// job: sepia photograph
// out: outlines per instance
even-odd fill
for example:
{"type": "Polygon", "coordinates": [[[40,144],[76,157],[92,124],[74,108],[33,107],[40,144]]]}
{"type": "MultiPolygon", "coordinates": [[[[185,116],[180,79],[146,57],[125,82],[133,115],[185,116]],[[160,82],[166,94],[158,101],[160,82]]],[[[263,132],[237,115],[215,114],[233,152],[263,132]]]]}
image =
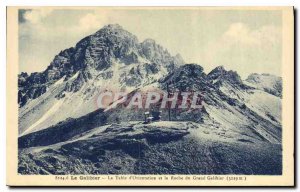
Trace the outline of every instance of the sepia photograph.
{"type": "Polygon", "coordinates": [[[7,113],[8,185],[21,185],[86,186],[238,186],[294,186],[294,24],[293,7],[7,7],[7,46],[9,50],[7,66],[7,113]]]}

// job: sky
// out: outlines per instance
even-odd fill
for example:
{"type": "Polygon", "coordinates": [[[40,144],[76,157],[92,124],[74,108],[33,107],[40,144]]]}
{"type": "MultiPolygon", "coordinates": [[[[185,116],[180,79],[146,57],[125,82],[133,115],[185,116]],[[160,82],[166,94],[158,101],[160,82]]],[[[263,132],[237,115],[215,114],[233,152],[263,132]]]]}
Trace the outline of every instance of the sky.
{"type": "Polygon", "coordinates": [[[119,24],[126,30],[137,36],[140,42],[148,38],[154,39],[158,43],[168,50],[173,55],[180,54],[186,63],[196,63],[202,66],[207,73],[216,67],[222,65],[225,69],[237,71],[244,80],[250,73],[268,73],[281,76],[282,36],[282,19],[281,11],[273,10],[227,10],[175,9],[168,9],[164,8],[156,9],[145,9],[137,8],[128,10],[124,8],[113,9],[109,8],[101,9],[97,8],[93,9],[69,9],[37,8],[35,9],[19,10],[19,71],[29,73],[43,71],[60,51],[73,46],[81,39],[97,31],[107,24],[119,24]]]}

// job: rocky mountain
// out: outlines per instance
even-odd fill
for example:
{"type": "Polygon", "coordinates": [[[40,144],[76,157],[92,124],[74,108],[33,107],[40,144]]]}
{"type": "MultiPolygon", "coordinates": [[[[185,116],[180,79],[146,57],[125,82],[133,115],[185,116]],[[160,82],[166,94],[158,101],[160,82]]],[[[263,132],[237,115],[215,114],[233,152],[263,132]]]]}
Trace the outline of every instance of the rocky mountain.
{"type": "Polygon", "coordinates": [[[22,72],[19,76],[19,105],[22,107],[30,100],[34,99],[45,93],[47,88],[63,77],[65,82],[77,73],[79,73],[77,81],[73,86],[65,88],[69,91],[78,91],[82,83],[97,76],[104,79],[111,78],[114,74],[113,67],[121,68],[131,65],[126,72],[120,74],[119,80],[119,84],[125,80],[123,86],[138,86],[143,84],[142,80],[151,75],[157,74],[159,70],[168,72],[172,70],[176,67],[184,63],[180,55],[171,56],[169,52],[153,40],[149,39],[139,43],[136,37],[118,25],[107,25],[94,34],[87,37],[78,42],[76,46],[62,51],[57,55],[46,70],[40,73],[33,73],[30,75],[22,72]],[[138,77],[126,77],[129,73],[137,72],[138,77]],[[138,72],[146,72],[143,74],[138,72]]]}
{"type": "Polygon", "coordinates": [[[101,90],[112,89],[118,90],[120,89],[130,91],[154,82],[184,63],[180,55],[171,56],[169,52],[153,40],[148,39],[139,43],[136,37],[117,24],[115,25],[107,25],[95,33],[81,40],[73,47],[60,52],[50,64],[44,72],[30,74],[24,73],[19,74],[19,85],[18,100],[20,108],[19,123],[19,132],[21,134],[28,130],[32,131],[48,127],[69,117],[79,117],[95,110],[95,99],[101,90]],[[45,119],[52,118],[46,123],[45,119]],[[81,104],[75,106],[71,103],[81,104]]]}
{"type": "Polygon", "coordinates": [[[233,70],[228,71],[227,72],[223,66],[219,66],[212,70],[208,75],[208,77],[213,84],[217,86],[222,86],[220,85],[224,82],[228,82],[230,84],[235,85],[240,88],[246,87],[245,86],[242,81],[240,77],[236,71],[231,71],[233,70]]]}
{"type": "Polygon", "coordinates": [[[108,25],[77,43],[75,47],[62,51],[44,72],[31,74],[21,73],[19,77],[19,160],[19,173],[26,174],[162,174],[281,174],[281,97],[268,89],[260,87],[266,78],[254,81],[249,78],[245,81],[235,72],[220,66],[206,74],[199,64],[185,64],[180,55],[172,56],[163,47],[148,39],[139,43],[136,37],[123,29],[118,25],[108,25]],[[112,101],[108,108],[98,108],[95,100],[100,93],[109,90],[121,90],[127,92],[125,104],[129,102],[137,92],[146,93],[150,90],[161,92],[201,92],[202,108],[196,109],[188,108],[179,110],[178,106],[171,110],[159,108],[161,100],[155,105],[151,106],[150,110],[161,110],[161,121],[148,124],[143,123],[145,109],[127,108],[117,101],[112,101]]]}
{"type": "Polygon", "coordinates": [[[254,87],[265,91],[276,96],[282,97],[282,78],[274,75],[268,74],[262,74],[252,73],[254,74],[250,74],[246,80],[245,80],[249,85],[254,87]]]}

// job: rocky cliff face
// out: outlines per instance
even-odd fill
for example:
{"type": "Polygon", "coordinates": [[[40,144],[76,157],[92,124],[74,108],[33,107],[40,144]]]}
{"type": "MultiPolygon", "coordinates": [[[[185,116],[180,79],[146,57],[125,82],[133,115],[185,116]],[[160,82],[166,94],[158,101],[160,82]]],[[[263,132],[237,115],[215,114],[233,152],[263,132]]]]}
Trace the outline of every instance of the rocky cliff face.
{"type": "Polygon", "coordinates": [[[212,70],[208,75],[208,77],[214,85],[219,86],[220,86],[224,83],[226,83],[226,82],[230,84],[238,87],[239,88],[245,88],[245,86],[242,81],[241,78],[236,71],[228,70],[230,71],[224,70],[226,69],[222,66],[219,66],[212,70]]]}
{"type": "Polygon", "coordinates": [[[33,130],[49,126],[44,120],[47,116],[43,115],[50,111],[51,125],[70,117],[79,117],[95,110],[95,99],[101,90],[106,90],[110,89],[117,90],[119,89],[131,91],[138,88],[155,82],[184,63],[180,55],[172,56],[166,49],[159,45],[153,40],[148,39],[140,43],[135,36],[117,25],[107,25],[95,33],[79,41],[76,46],[62,51],[58,54],[44,72],[34,73],[29,75],[25,73],[19,74],[19,93],[18,102],[20,107],[19,128],[21,133],[26,129],[33,130]],[[58,102],[61,101],[60,105],[53,105],[58,102]],[[70,103],[80,103],[80,105],[74,105],[70,103]],[[56,116],[51,115],[53,112],[56,116]]]}
{"type": "Polygon", "coordinates": [[[124,66],[130,66],[120,75],[119,84],[124,83],[124,86],[130,86],[137,87],[145,83],[149,83],[154,80],[142,81],[148,77],[159,72],[166,73],[171,71],[184,63],[180,55],[171,56],[169,52],[153,40],[148,39],[139,44],[137,37],[122,28],[119,24],[114,25],[107,25],[95,33],[79,41],[76,46],[62,51],[56,56],[45,71],[38,73],[33,73],[30,75],[23,73],[19,75],[19,106],[22,107],[29,101],[38,97],[45,93],[49,87],[57,81],[62,78],[66,81],[78,72],[79,76],[75,82],[66,86],[65,90],[75,92],[79,90],[85,82],[89,79],[99,78],[99,75],[106,79],[110,79],[117,72],[112,71],[112,68],[120,68],[124,66]],[[129,77],[132,73],[137,74],[137,77],[129,77]]]}

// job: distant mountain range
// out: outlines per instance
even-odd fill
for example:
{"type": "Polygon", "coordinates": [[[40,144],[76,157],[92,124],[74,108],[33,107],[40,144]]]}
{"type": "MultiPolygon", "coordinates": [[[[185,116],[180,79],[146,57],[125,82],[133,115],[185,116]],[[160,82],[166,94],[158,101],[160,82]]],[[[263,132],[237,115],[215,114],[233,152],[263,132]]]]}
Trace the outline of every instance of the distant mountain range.
{"type": "Polygon", "coordinates": [[[207,74],[199,64],[186,64],[180,55],[173,56],[165,49],[153,40],[148,39],[140,43],[136,37],[118,25],[107,25],[95,33],[81,40],[73,47],[60,52],[43,72],[30,74],[24,73],[19,74],[19,95],[18,99],[19,107],[19,172],[25,174],[58,174],[58,167],[69,167],[60,171],[64,174],[73,173],[83,174],[114,173],[189,173],[225,174],[229,173],[246,174],[281,174],[281,112],[282,78],[266,74],[251,74],[245,81],[241,79],[237,72],[225,70],[221,65],[207,74]],[[180,92],[189,91],[198,91],[203,93],[203,108],[195,110],[187,109],[179,112],[175,109],[170,111],[172,119],[168,122],[168,112],[162,108],[162,122],[146,125],[142,125],[145,110],[119,108],[105,109],[98,109],[95,100],[100,90],[122,90],[128,92],[128,100],[133,93],[138,91],[145,92],[149,89],[157,89],[166,91],[170,89],[180,92]],[[158,162],[152,149],[158,150],[159,146],[164,147],[158,156],[163,159],[163,154],[176,156],[175,152],[178,147],[188,157],[180,163],[176,164],[176,158],[171,158],[158,162]],[[248,169],[241,163],[237,163],[238,157],[234,156],[231,163],[228,155],[235,152],[243,157],[245,162],[254,161],[248,169]],[[125,164],[116,168],[106,168],[119,161],[118,156],[123,157],[125,164]],[[197,154],[198,147],[204,159],[191,160],[193,154],[197,154]],[[184,161],[196,161],[189,164],[190,171],[184,169],[184,161]],[[261,168],[272,156],[272,166],[261,168]],[[215,166],[209,170],[201,166],[201,162],[209,166],[215,166]],[[143,147],[138,149],[142,154],[137,155],[136,146],[143,147]],[[143,159],[151,158],[153,165],[143,159]],[[141,169],[137,162],[144,164],[145,168],[141,169]],[[82,151],[79,150],[90,147],[94,149],[82,151]],[[180,148],[178,144],[189,146],[180,148]],[[215,145],[220,145],[220,149],[215,149],[215,145]],[[251,157],[248,153],[252,153],[256,158],[251,157]],[[259,156],[253,154],[261,152],[259,156]],[[73,158],[79,161],[69,160],[73,158]]]}
{"type": "Polygon", "coordinates": [[[282,79],[283,78],[268,74],[259,74],[255,73],[250,75],[249,75],[247,79],[246,78],[246,83],[248,83],[256,88],[263,90],[267,92],[276,96],[282,97],[282,79]]]}

